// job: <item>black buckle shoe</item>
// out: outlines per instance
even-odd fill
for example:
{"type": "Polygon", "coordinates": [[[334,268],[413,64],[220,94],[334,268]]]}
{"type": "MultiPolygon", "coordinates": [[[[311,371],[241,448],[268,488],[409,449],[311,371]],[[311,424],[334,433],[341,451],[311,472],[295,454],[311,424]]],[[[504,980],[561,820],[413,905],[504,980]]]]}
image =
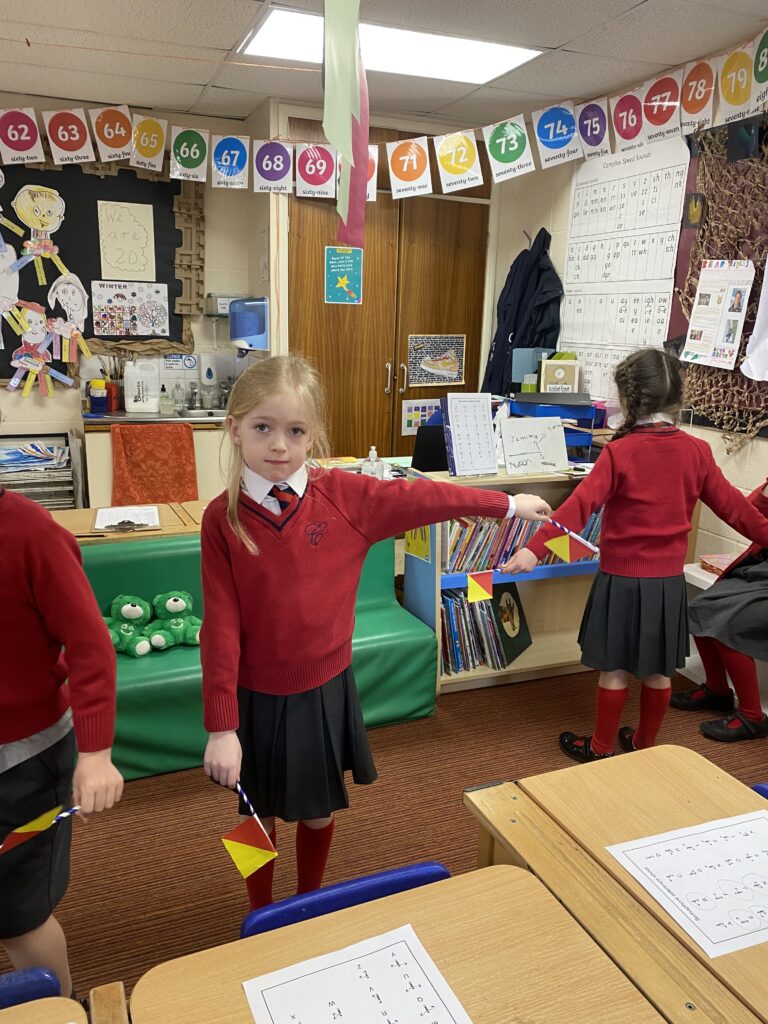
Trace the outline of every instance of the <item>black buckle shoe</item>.
{"type": "Polygon", "coordinates": [[[727,695],[714,694],[705,684],[689,690],[672,692],[669,705],[678,710],[690,711],[709,710],[718,711],[725,714],[732,712],[735,704],[733,692],[729,690],[727,695]],[[697,693],[704,695],[696,697],[697,693]]]}
{"type": "Polygon", "coordinates": [[[635,730],[628,726],[624,726],[619,730],[618,737],[618,742],[624,752],[633,752],[637,750],[634,741],[635,730]]]}
{"type": "Polygon", "coordinates": [[[566,755],[579,762],[586,763],[613,757],[613,752],[601,754],[594,752],[591,746],[591,736],[580,736],[572,732],[567,731],[560,734],[559,743],[560,748],[566,755]]]}
{"type": "Polygon", "coordinates": [[[705,737],[722,742],[732,742],[765,738],[768,737],[768,716],[764,716],[762,721],[756,721],[746,718],[738,709],[732,716],[715,721],[705,722],[700,725],[700,731],[705,737]],[[740,725],[733,727],[728,723],[739,720],[740,725]]]}

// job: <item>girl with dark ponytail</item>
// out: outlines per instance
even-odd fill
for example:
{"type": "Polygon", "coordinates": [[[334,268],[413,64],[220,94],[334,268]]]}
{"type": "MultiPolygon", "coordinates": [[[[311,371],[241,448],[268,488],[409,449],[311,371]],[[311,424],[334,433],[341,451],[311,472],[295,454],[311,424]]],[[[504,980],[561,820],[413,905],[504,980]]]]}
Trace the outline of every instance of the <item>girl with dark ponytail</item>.
{"type": "MultiPolygon", "coordinates": [[[[660,350],[647,348],[631,353],[614,371],[624,421],[610,444],[604,449],[590,473],[555,514],[556,520],[578,533],[593,512],[603,507],[600,566],[587,603],[579,636],[583,663],[600,671],[595,725],[591,736],[565,731],[559,737],[560,748],[571,758],[584,762],[612,756],[617,734],[620,747],[626,751],[652,746],[671,698],[671,676],[685,664],[689,642],[684,565],[692,513],[699,499],[731,526],[764,548],[768,542],[768,519],[723,477],[708,444],[678,428],[685,384],[678,359],[660,350]],[[618,728],[631,678],[642,682],[638,728],[618,728]]],[[[544,525],[502,570],[528,573],[547,552],[545,543],[560,533],[553,525],[544,525]]]]}

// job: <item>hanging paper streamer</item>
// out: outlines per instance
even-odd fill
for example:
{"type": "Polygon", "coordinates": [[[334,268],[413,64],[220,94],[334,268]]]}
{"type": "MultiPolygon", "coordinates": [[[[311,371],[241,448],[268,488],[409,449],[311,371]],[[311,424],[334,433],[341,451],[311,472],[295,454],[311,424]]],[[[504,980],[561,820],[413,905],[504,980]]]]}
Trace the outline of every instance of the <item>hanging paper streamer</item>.
{"type": "Polygon", "coordinates": [[[753,111],[757,112],[768,104],[768,28],[761,35],[756,38],[753,44],[754,50],[753,77],[754,81],[753,92],[753,111]]]}
{"type": "Polygon", "coordinates": [[[0,110],[0,162],[7,165],[44,162],[44,154],[34,108],[16,108],[12,109],[0,110]]]}
{"type": "Polygon", "coordinates": [[[581,143],[577,132],[573,104],[569,101],[533,113],[532,118],[542,169],[580,158],[582,153],[581,143]]]}
{"type": "Polygon", "coordinates": [[[337,237],[338,242],[355,247],[364,247],[365,208],[368,190],[368,163],[369,105],[367,81],[361,58],[359,62],[360,114],[359,118],[353,118],[352,126],[353,146],[355,164],[352,168],[345,162],[343,166],[337,210],[340,216],[340,221],[337,237]],[[346,207],[346,217],[342,215],[346,207]]]}
{"type": "Polygon", "coordinates": [[[221,840],[243,878],[246,878],[278,856],[277,852],[246,794],[238,782],[235,787],[236,791],[248,807],[251,817],[224,835],[221,840]]]}
{"type": "Polygon", "coordinates": [[[595,555],[599,555],[599,548],[587,541],[576,533],[554,520],[550,519],[552,524],[563,532],[563,536],[553,538],[543,544],[558,557],[564,562],[574,562],[595,555]]]}
{"type": "Polygon", "coordinates": [[[247,136],[224,136],[214,135],[211,142],[212,184],[214,188],[247,189],[249,182],[249,147],[250,141],[247,136]]]}
{"type": "Polygon", "coordinates": [[[433,139],[441,183],[444,192],[448,193],[481,185],[483,180],[478,151],[473,131],[469,130],[438,136],[433,139]]]}
{"type": "Polygon", "coordinates": [[[377,145],[369,145],[368,150],[367,181],[366,190],[366,201],[375,203],[377,196],[378,166],[379,160],[379,149],[377,145]]]}
{"type": "Polygon", "coordinates": [[[205,182],[207,178],[209,139],[209,134],[207,130],[190,129],[174,127],[171,134],[170,161],[170,175],[171,179],[205,182]]]}
{"type": "Polygon", "coordinates": [[[130,159],[130,165],[142,169],[157,171],[162,171],[167,125],[167,120],[138,115],[133,115],[132,144],[130,159]]]}
{"type": "Polygon", "coordinates": [[[337,165],[336,152],[333,147],[316,144],[301,144],[296,146],[296,195],[305,198],[336,198],[336,169],[337,165]]]}
{"type": "Polygon", "coordinates": [[[482,129],[492,174],[493,180],[496,183],[533,171],[535,167],[525,124],[524,115],[518,115],[507,120],[494,125],[487,126],[482,129]]]}
{"type": "Polygon", "coordinates": [[[56,164],[63,165],[91,162],[95,160],[94,150],[88,130],[83,108],[75,108],[70,110],[48,111],[42,113],[53,159],[56,164]]]}
{"type": "Polygon", "coordinates": [[[103,162],[108,162],[130,158],[132,147],[132,124],[130,112],[126,105],[88,109],[100,158],[103,162]]]}
{"type": "Polygon", "coordinates": [[[642,90],[636,90],[610,99],[610,105],[617,150],[621,152],[630,152],[645,144],[643,113],[642,90]]]}
{"type": "Polygon", "coordinates": [[[290,193],[292,191],[293,147],[289,144],[277,141],[253,140],[253,186],[254,192],[290,193]]]}
{"type": "Polygon", "coordinates": [[[72,807],[66,810],[61,810],[63,806],[59,805],[7,834],[0,847],[0,854],[5,853],[38,835],[60,821],[72,816],[80,810],[79,806],[72,807]]]}
{"type": "Polygon", "coordinates": [[[608,102],[605,98],[580,105],[576,107],[576,117],[579,136],[581,140],[583,154],[588,159],[602,158],[611,155],[611,148],[608,127],[608,102]]]}
{"type": "Polygon", "coordinates": [[[651,142],[660,141],[681,134],[680,105],[682,69],[659,77],[646,83],[643,105],[643,114],[645,123],[646,141],[651,142]]]}
{"type": "Polygon", "coordinates": [[[432,194],[432,185],[426,135],[401,142],[389,142],[386,146],[392,193],[394,199],[410,196],[432,194]]]}
{"type": "Polygon", "coordinates": [[[685,135],[711,127],[713,120],[715,73],[713,65],[710,61],[702,60],[688,63],[684,70],[681,91],[681,127],[685,135]]]}
{"type": "Polygon", "coordinates": [[[740,47],[721,57],[718,63],[718,81],[719,103],[715,125],[726,124],[745,118],[752,112],[752,76],[754,56],[754,42],[746,46],[740,47]]]}
{"type": "Polygon", "coordinates": [[[468,603],[475,603],[480,601],[491,600],[493,596],[493,571],[487,571],[483,572],[471,573],[467,575],[467,597],[468,603]]]}

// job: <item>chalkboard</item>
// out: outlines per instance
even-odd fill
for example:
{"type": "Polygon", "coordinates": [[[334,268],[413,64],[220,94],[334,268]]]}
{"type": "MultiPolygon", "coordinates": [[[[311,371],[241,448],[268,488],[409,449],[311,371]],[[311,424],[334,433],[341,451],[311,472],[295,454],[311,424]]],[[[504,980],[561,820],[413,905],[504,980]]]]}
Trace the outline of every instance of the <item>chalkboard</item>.
{"type": "MultiPolygon", "coordinates": [[[[138,177],[132,169],[122,168],[115,175],[103,177],[86,173],[76,165],[58,170],[11,166],[3,168],[4,182],[0,188],[1,215],[24,229],[23,239],[4,225],[0,229],[5,243],[20,255],[22,240],[29,237],[30,229],[22,225],[11,204],[21,189],[28,185],[54,189],[64,202],[64,219],[56,230],[51,232],[51,241],[59,248],[59,257],[69,273],[79,279],[88,297],[88,311],[82,332],[84,337],[135,343],[143,336],[97,334],[93,322],[92,282],[103,280],[99,225],[99,203],[139,204],[143,208],[144,220],[154,233],[154,282],[167,286],[168,315],[166,339],[182,343],[182,317],[174,313],[176,300],[181,295],[182,285],[175,275],[174,264],[176,250],[181,244],[181,232],[175,227],[174,200],[182,184],[177,181],[162,182],[138,177]]],[[[47,317],[68,319],[64,308],[54,291],[53,306],[49,300],[50,289],[62,272],[49,257],[43,261],[47,283],[39,285],[34,262],[19,269],[19,299],[45,306],[47,317]]],[[[11,355],[21,342],[7,323],[2,322],[2,346],[0,350],[0,379],[8,379],[15,371],[10,364],[11,355]]],[[[126,310],[150,291],[152,282],[143,282],[140,290],[126,296],[126,310]]],[[[130,259],[126,259],[124,281],[133,282],[130,259]]],[[[8,258],[0,255],[0,267],[8,266],[8,258]]],[[[65,372],[63,366],[52,363],[55,368],[65,372]]],[[[107,327],[115,321],[101,321],[107,327]]],[[[159,333],[143,337],[161,337],[159,333]]]]}

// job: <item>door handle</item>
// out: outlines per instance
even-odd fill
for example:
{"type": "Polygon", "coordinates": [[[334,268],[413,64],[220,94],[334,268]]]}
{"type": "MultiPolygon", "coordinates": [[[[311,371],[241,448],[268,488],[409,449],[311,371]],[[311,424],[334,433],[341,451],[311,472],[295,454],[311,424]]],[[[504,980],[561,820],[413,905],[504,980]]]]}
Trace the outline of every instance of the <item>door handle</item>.
{"type": "Polygon", "coordinates": [[[393,364],[389,361],[385,364],[387,371],[387,385],[384,390],[385,394],[392,394],[392,372],[393,364]]]}
{"type": "Polygon", "coordinates": [[[408,387],[408,368],[406,364],[400,363],[400,368],[403,372],[403,385],[399,388],[399,392],[401,395],[404,394],[408,387]]]}

